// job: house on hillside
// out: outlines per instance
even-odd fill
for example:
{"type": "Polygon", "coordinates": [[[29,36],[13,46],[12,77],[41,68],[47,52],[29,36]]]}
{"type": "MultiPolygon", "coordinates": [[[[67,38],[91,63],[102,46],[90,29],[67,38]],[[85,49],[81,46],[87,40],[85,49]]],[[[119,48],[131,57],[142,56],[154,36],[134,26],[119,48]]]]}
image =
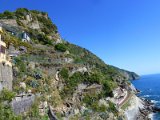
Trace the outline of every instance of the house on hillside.
{"type": "Polygon", "coordinates": [[[1,26],[3,25],[3,27],[6,31],[12,35],[17,37],[23,41],[24,42],[30,42],[31,40],[31,39],[28,33],[17,27],[8,25],[3,23],[1,26]]]}
{"type": "Polygon", "coordinates": [[[22,35],[21,38],[23,42],[30,42],[31,40],[31,39],[28,33],[24,31],[20,34],[22,35]]]}

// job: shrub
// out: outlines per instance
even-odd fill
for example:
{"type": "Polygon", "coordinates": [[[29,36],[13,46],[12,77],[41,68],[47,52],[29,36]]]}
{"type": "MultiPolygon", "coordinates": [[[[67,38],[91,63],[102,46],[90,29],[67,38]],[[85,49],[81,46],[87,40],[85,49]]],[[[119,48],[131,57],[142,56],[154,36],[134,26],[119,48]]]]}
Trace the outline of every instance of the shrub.
{"type": "Polygon", "coordinates": [[[16,116],[13,112],[10,106],[9,105],[5,105],[2,103],[0,103],[0,120],[22,120],[22,117],[20,116],[16,116]]]}
{"type": "Polygon", "coordinates": [[[27,114],[28,114],[29,117],[35,119],[33,118],[38,118],[36,119],[40,118],[39,113],[39,107],[38,109],[39,103],[39,101],[36,97],[36,101],[35,99],[34,104],[32,104],[32,106],[30,110],[29,110],[27,114]]]}
{"type": "Polygon", "coordinates": [[[89,82],[91,83],[95,83],[100,84],[101,80],[101,78],[100,74],[96,73],[92,73],[89,78],[89,82]]]}
{"type": "Polygon", "coordinates": [[[45,45],[52,45],[52,40],[51,40],[46,36],[42,34],[39,34],[37,37],[37,38],[39,41],[41,43],[45,45]]]}
{"type": "Polygon", "coordinates": [[[66,80],[67,79],[69,78],[69,73],[68,69],[64,68],[62,68],[62,69],[59,73],[62,78],[66,80]]]}
{"type": "Polygon", "coordinates": [[[89,75],[86,71],[84,74],[84,81],[85,83],[94,84],[95,83],[100,84],[102,80],[100,80],[104,78],[102,77],[101,74],[95,72],[90,74],[89,75]]]}
{"type": "Polygon", "coordinates": [[[67,46],[66,48],[65,44],[61,43],[59,43],[55,45],[55,50],[62,52],[65,52],[67,50],[67,46]]]}
{"type": "Polygon", "coordinates": [[[30,86],[34,87],[32,88],[37,88],[39,85],[37,81],[36,80],[33,80],[30,82],[30,86]]]}
{"type": "Polygon", "coordinates": [[[82,101],[85,103],[86,103],[87,107],[88,107],[96,112],[105,112],[107,108],[105,105],[99,105],[99,101],[100,97],[99,96],[101,95],[97,94],[86,94],[83,99],[82,101]]]}
{"type": "Polygon", "coordinates": [[[107,80],[103,80],[103,84],[104,96],[108,96],[113,97],[114,95],[113,94],[113,90],[116,86],[116,85],[113,81],[107,80]]]}
{"type": "Polygon", "coordinates": [[[3,101],[8,101],[8,102],[12,101],[13,100],[11,99],[15,97],[15,93],[10,91],[6,89],[3,89],[0,94],[0,100],[3,101]]]}
{"type": "Polygon", "coordinates": [[[11,19],[14,18],[14,13],[13,13],[9,11],[6,11],[3,13],[6,18],[7,16],[7,19],[11,19]]]}
{"type": "Polygon", "coordinates": [[[29,10],[25,8],[18,8],[15,13],[18,19],[19,18],[25,19],[24,18],[24,16],[28,14],[29,12],[29,10]]]}
{"type": "Polygon", "coordinates": [[[5,103],[8,102],[8,103],[12,101],[12,100],[15,96],[15,93],[10,91],[6,89],[3,89],[0,93],[0,117],[1,115],[0,120],[22,120],[21,116],[18,116],[14,115],[13,111],[12,110],[10,105],[5,103]]]}
{"type": "Polygon", "coordinates": [[[113,103],[109,101],[109,110],[115,114],[117,114],[118,111],[117,110],[114,104],[115,103],[113,103]]]}
{"type": "Polygon", "coordinates": [[[31,10],[31,12],[36,14],[40,14],[41,12],[37,10],[31,10]]]}
{"type": "Polygon", "coordinates": [[[21,73],[22,72],[26,72],[27,71],[26,67],[26,63],[25,65],[24,61],[22,61],[20,57],[17,57],[13,60],[15,60],[16,66],[18,66],[18,67],[21,73]]]}
{"type": "Polygon", "coordinates": [[[83,78],[84,80],[83,75],[81,72],[77,72],[75,73],[71,76],[69,81],[68,81],[70,85],[74,87],[78,85],[79,83],[83,82],[83,78]]]}
{"type": "Polygon", "coordinates": [[[93,103],[99,100],[99,98],[98,94],[94,93],[96,94],[86,94],[83,99],[83,102],[86,103],[87,106],[91,106],[93,103]]]}
{"type": "Polygon", "coordinates": [[[102,104],[103,105],[99,105],[99,110],[100,112],[104,112],[108,109],[107,108],[106,106],[102,104]]]}
{"type": "MultiPolygon", "coordinates": [[[[64,98],[66,97],[64,96],[69,96],[73,94],[75,89],[78,85],[80,83],[83,81],[83,74],[79,72],[74,73],[71,77],[70,76],[67,80],[66,78],[64,82],[65,82],[65,84],[64,88],[61,92],[61,97],[64,98]]],[[[67,79],[68,75],[66,73],[67,73],[67,71],[63,73],[65,73],[64,75],[66,76],[67,79]]],[[[64,69],[63,71],[65,71],[64,69]]]]}

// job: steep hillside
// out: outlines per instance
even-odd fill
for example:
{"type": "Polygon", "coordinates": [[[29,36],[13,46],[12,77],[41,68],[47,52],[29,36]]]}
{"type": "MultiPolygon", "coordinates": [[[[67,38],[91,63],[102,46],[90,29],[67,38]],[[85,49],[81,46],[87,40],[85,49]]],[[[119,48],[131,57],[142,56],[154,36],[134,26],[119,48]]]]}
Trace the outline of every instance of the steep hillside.
{"type": "Polygon", "coordinates": [[[35,96],[34,104],[28,109],[19,114],[20,115],[19,119],[44,119],[46,120],[50,118],[58,119],[85,120],[96,120],[100,119],[104,120],[125,119],[124,109],[121,108],[125,104],[126,99],[129,99],[136,90],[132,88],[129,80],[139,78],[135,73],[130,72],[105,64],[102,60],[92,53],[84,48],[72,44],[62,39],[59,34],[57,28],[48,17],[47,13],[22,8],[12,12],[6,11],[0,15],[0,22],[4,28],[3,38],[7,45],[8,55],[12,57],[13,71],[13,91],[18,95],[24,95],[31,94],[35,96]],[[121,96],[120,102],[118,94],[121,96]],[[25,35],[29,37],[24,37],[25,35]]]}

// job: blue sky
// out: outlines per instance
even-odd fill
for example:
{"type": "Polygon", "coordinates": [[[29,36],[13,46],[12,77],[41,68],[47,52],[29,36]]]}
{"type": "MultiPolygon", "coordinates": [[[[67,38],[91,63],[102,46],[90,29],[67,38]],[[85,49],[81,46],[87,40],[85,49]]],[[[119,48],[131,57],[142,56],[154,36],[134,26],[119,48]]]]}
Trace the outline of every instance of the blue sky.
{"type": "Polygon", "coordinates": [[[57,26],[62,37],[68,41],[76,44],[86,48],[93,52],[107,63],[118,67],[136,72],[139,74],[145,74],[160,73],[160,53],[159,55],[160,47],[160,0],[149,1],[151,0],[49,0],[45,1],[29,0],[1,0],[0,8],[0,12],[3,12],[5,10],[9,10],[14,11],[16,8],[25,7],[29,9],[34,9],[48,12],[50,17],[57,26]]]}

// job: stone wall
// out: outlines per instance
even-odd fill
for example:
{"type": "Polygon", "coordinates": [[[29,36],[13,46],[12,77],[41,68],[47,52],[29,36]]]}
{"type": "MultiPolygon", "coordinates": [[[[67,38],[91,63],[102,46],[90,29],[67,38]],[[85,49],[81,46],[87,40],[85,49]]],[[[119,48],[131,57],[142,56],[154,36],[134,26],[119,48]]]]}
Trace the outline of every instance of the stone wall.
{"type": "Polygon", "coordinates": [[[6,25],[16,26],[17,28],[18,25],[16,20],[14,19],[1,19],[0,22],[3,23],[8,24],[6,25]]]}
{"type": "Polygon", "coordinates": [[[19,114],[25,112],[29,110],[29,107],[30,109],[33,103],[34,103],[35,97],[36,96],[33,95],[29,96],[17,97],[13,100],[12,100],[11,104],[12,110],[13,108],[14,113],[18,115],[19,114]]]}
{"type": "Polygon", "coordinates": [[[2,63],[0,63],[0,89],[1,91],[4,87],[5,88],[9,90],[12,90],[12,82],[13,78],[12,67],[8,65],[6,65],[2,63]]]}

